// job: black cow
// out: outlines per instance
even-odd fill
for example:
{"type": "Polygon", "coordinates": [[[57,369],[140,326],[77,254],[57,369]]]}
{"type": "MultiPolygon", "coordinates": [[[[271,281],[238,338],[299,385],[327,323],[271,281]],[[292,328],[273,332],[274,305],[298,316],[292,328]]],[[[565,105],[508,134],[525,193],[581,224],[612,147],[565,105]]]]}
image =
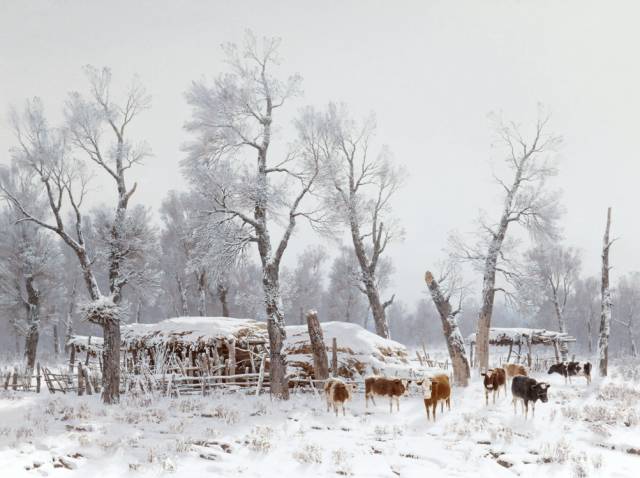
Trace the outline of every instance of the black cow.
{"type": "Polygon", "coordinates": [[[590,362],[586,362],[582,363],[573,361],[566,363],[567,362],[553,364],[548,370],[548,374],[557,373],[565,377],[565,383],[571,383],[571,377],[581,375],[585,376],[587,380],[587,384],[591,384],[591,372],[592,366],[590,362]]]}
{"type": "Polygon", "coordinates": [[[547,391],[550,386],[548,383],[542,382],[538,382],[533,378],[522,376],[515,376],[512,381],[512,401],[514,408],[514,413],[516,413],[516,401],[521,400],[526,419],[528,415],[528,410],[529,402],[532,402],[532,416],[535,417],[535,404],[537,400],[539,400],[544,403],[548,402],[547,391]]]}

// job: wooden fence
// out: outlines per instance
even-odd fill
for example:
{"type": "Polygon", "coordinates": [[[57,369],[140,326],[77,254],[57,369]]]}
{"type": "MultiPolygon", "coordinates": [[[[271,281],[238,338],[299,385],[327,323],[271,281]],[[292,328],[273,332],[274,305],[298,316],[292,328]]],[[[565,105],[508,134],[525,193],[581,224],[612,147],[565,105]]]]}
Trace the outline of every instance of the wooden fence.
{"type": "Polygon", "coordinates": [[[43,376],[41,367],[39,363],[38,363],[33,371],[25,370],[21,370],[16,365],[12,368],[7,368],[0,372],[0,383],[2,383],[5,390],[23,391],[39,393],[41,388],[41,381],[43,376]]]}

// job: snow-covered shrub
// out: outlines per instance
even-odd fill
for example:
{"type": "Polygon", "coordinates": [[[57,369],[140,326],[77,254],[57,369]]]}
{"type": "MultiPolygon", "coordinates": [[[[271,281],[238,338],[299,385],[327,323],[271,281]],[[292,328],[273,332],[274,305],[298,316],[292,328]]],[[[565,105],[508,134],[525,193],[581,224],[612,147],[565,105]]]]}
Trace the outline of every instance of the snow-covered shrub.
{"type": "Polygon", "coordinates": [[[293,453],[293,458],[297,461],[302,464],[318,464],[322,463],[322,454],[321,449],[318,445],[312,444],[305,444],[302,448],[298,450],[293,453]]]}
{"type": "Polygon", "coordinates": [[[621,402],[629,404],[636,404],[640,399],[640,390],[628,384],[625,383],[621,384],[608,384],[600,388],[597,397],[598,400],[610,402],[621,402]]]}
{"type": "Polygon", "coordinates": [[[545,462],[550,462],[563,464],[567,462],[572,452],[572,445],[565,438],[561,438],[558,442],[552,443],[546,443],[541,446],[541,454],[545,462]]]}
{"type": "Polygon", "coordinates": [[[590,455],[592,465],[594,469],[598,470],[602,467],[603,461],[603,457],[601,453],[596,453],[592,452],[590,455]]]}
{"type": "Polygon", "coordinates": [[[271,440],[274,434],[273,429],[267,426],[258,426],[253,428],[253,429],[245,441],[249,447],[252,451],[265,453],[271,450],[272,446],[271,440]]]}
{"type": "Polygon", "coordinates": [[[194,413],[198,412],[198,413],[202,411],[204,407],[204,403],[202,401],[190,398],[182,399],[178,402],[178,408],[180,412],[187,413],[194,413]]]}
{"type": "Polygon", "coordinates": [[[512,443],[513,439],[513,431],[510,427],[500,426],[497,428],[490,427],[489,430],[490,437],[492,442],[498,441],[502,441],[507,444],[512,443]]]}
{"type": "Polygon", "coordinates": [[[178,453],[185,453],[191,451],[192,447],[192,444],[190,440],[188,440],[181,438],[179,438],[175,440],[175,451],[178,453]]]}
{"type": "Polygon", "coordinates": [[[240,420],[240,414],[238,410],[230,408],[224,405],[220,404],[213,408],[203,412],[203,416],[208,417],[212,417],[222,419],[226,424],[230,425],[237,424],[240,420]]]}
{"type": "Polygon", "coordinates": [[[589,430],[603,438],[607,438],[611,436],[611,432],[609,430],[609,426],[605,424],[597,422],[594,422],[589,424],[589,430]]]}
{"type": "Polygon", "coordinates": [[[175,420],[170,423],[168,428],[171,433],[181,434],[183,433],[185,428],[185,424],[183,420],[175,420]]]}
{"type": "Polygon", "coordinates": [[[336,467],[336,473],[340,475],[352,475],[353,473],[351,465],[351,461],[354,455],[343,449],[336,449],[332,451],[332,456],[333,462],[336,467]]]}
{"type": "Polygon", "coordinates": [[[585,478],[589,475],[588,470],[588,458],[585,452],[582,452],[571,455],[572,469],[572,478],[585,478]]]}
{"type": "MultiPolygon", "coordinates": [[[[568,406],[570,407],[564,407],[560,408],[562,416],[571,420],[578,420],[580,417],[580,410],[576,407],[572,406],[568,406]]],[[[555,408],[553,411],[555,412],[555,408]]]]}
{"type": "Polygon", "coordinates": [[[620,410],[601,405],[585,405],[582,412],[583,420],[589,422],[604,423],[614,425],[620,418],[620,410]]]}
{"type": "Polygon", "coordinates": [[[16,428],[14,432],[15,436],[15,439],[20,442],[21,441],[27,440],[33,438],[34,432],[32,428],[30,427],[25,426],[21,426],[21,427],[16,428]]]}

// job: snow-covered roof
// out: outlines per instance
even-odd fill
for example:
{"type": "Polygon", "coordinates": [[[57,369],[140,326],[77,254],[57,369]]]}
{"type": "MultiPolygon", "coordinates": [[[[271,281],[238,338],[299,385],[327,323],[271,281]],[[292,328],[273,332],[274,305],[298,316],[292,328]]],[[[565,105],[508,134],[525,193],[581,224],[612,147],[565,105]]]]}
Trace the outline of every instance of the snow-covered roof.
{"type": "Polygon", "coordinates": [[[244,319],[225,317],[180,317],[163,320],[157,323],[145,324],[129,324],[122,326],[122,342],[124,347],[136,347],[140,346],[151,347],[158,344],[173,344],[178,343],[196,346],[212,345],[219,340],[229,340],[233,339],[258,343],[266,341],[267,334],[266,323],[260,322],[250,319],[244,319]]]}
{"type": "Polygon", "coordinates": [[[94,352],[101,352],[103,348],[103,338],[94,336],[71,335],[71,337],[67,340],[66,345],[69,346],[74,346],[76,350],[80,350],[84,351],[88,349],[94,352]]]}
{"type": "MultiPolygon", "coordinates": [[[[325,345],[328,351],[330,361],[332,339],[336,338],[338,353],[339,374],[345,376],[375,372],[403,376],[408,376],[411,366],[407,358],[408,354],[404,345],[389,339],[384,339],[356,324],[335,321],[321,323],[325,345]]],[[[290,367],[299,369],[308,374],[311,369],[313,361],[307,325],[286,326],[287,336],[284,347],[290,367]]]]}
{"type": "MultiPolygon", "coordinates": [[[[565,333],[543,329],[521,328],[491,328],[489,334],[489,341],[491,345],[525,345],[530,337],[532,345],[550,344],[554,341],[563,342],[572,342],[576,339],[565,333]]],[[[472,333],[467,338],[467,343],[476,344],[476,333],[472,333]]]]}

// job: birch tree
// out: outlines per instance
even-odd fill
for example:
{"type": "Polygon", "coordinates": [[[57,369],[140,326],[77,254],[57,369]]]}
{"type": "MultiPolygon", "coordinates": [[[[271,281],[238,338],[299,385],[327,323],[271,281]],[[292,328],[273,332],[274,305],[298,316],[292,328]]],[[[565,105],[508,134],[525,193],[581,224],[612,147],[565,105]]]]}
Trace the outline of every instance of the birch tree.
{"type": "MultiPolygon", "coordinates": [[[[10,200],[0,212],[0,225],[4,231],[0,238],[0,306],[14,316],[14,325],[25,338],[24,354],[26,359],[27,374],[33,371],[36,363],[39,340],[45,308],[48,302],[50,312],[53,304],[49,300],[58,287],[54,275],[60,263],[57,244],[54,239],[35,225],[24,220],[25,216],[10,200]]],[[[10,186],[20,200],[31,205],[38,212],[45,211],[45,206],[41,193],[34,188],[29,177],[21,176],[19,168],[9,167],[2,171],[2,183],[10,186]]]]}
{"type": "Polygon", "coordinates": [[[326,294],[326,304],[329,320],[336,320],[365,325],[368,311],[368,304],[365,295],[359,290],[360,282],[359,265],[352,248],[341,246],[331,265],[328,275],[328,284],[326,294]]]}
{"type": "Polygon", "coordinates": [[[337,214],[336,219],[346,225],[349,231],[353,247],[360,269],[360,289],[367,297],[377,333],[381,337],[389,338],[389,329],[385,310],[393,303],[394,295],[385,301],[381,297],[377,276],[381,259],[391,242],[401,238],[403,233],[392,213],[391,201],[401,184],[401,170],[393,164],[391,153],[385,146],[376,154],[370,151],[376,128],[372,116],[359,125],[350,119],[346,108],[329,105],[326,115],[328,140],[324,142],[327,156],[325,164],[329,178],[329,209],[337,214]]]}
{"type": "Polygon", "coordinates": [[[508,283],[513,283],[518,276],[513,267],[513,256],[509,257],[509,252],[513,250],[516,242],[508,239],[508,232],[516,225],[522,227],[536,238],[556,238],[556,225],[559,214],[558,203],[558,193],[550,189],[546,181],[557,173],[553,154],[562,139],[548,132],[549,116],[540,116],[530,137],[526,137],[519,126],[513,123],[505,124],[498,120],[496,130],[499,144],[505,152],[504,174],[494,173],[494,178],[503,196],[502,209],[496,222],[481,212],[476,244],[469,246],[460,237],[452,236],[451,241],[453,252],[459,259],[472,262],[483,276],[480,308],[477,327],[477,364],[482,371],[489,367],[489,333],[496,292],[507,292],[506,288],[496,283],[500,276],[508,283]]]}
{"type": "Polygon", "coordinates": [[[87,320],[102,327],[104,342],[102,400],[108,404],[119,402],[120,350],[120,322],[123,315],[119,305],[122,299],[122,292],[131,277],[121,272],[128,258],[126,218],[129,202],[136,189],[136,184],[128,188],[126,178],[129,170],[143,161],[150,154],[145,142],[134,144],[129,137],[129,127],[138,116],[149,107],[150,99],[143,87],[135,80],[125,93],[124,100],[119,103],[113,100],[110,70],[87,67],[85,72],[89,81],[88,97],[76,92],[70,94],[65,106],[65,128],[53,128],[46,122],[41,101],[37,99],[28,103],[22,115],[15,113],[12,118],[18,144],[14,152],[15,161],[32,174],[34,179],[44,191],[50,209],[48,217],[39,216],[4,185],[2,189],[5,196],[16,205],[27,221],[32,222],[58,235],[74,252],[80,264],[83,277],[91,302],[84,307],[87,320]],[[112,179],[117,193],[117,200],[110,232],[111,240],[108,269],[109,295],[104,295],[100,289],[86,243],[83,222],[83,206],[87,195],[90,172],[87,168],[88,163],[112,179]],[[64,223],[66,211],[72,215],[73,231],[68,231],[64,223]],[[85,160],[79,160],[72,153],[82,156],[85,160]]]}
{"type": "Polygon", "coordinates": [[[470,367],[464,344],[464,340],[458,325],[457,316],[461,312],[463,297],[463,288],[460,287],[459,276],[455,268],[449,268],[441,281],[436,280],[430,271],[425,272],[425,280],[434,304],[439,313],[442,324],[443,332],[452,364],[455,384],[466,387],[470,376],[470,367]],[[455,308],[451,303],[453,294],[460,295],[455,308]],[[446,285],[442,286],[444,280],[446,285]]]}
{"type": "MultiPolygon", "coordinates": [[[[551,302],[556,318],[559,332],[568,333],[566,313],[568,301],[575,291],[575,284],[579,277],[581,261],[579,253],[576,249],[549,242],[536,245],[536,246],[525,253],[526,270],[523,277],[520,281],[521,286],[529,296],[541,293],[543,298],[551,302]]],[[[562,360],[567,361],[568,350],[566,343],[562,343],[560,349],[562,360]]]]}
{"type": "MultiPolygon", "coordinates": [[[[273,144],[278,132],[275,122],[283,107],[300,92],[300,77],[294,74],[283,80],[277,75],[279,39],[266,38],[259,42],[249,31],[243,45],[228,44],[224,48],[229,72],[219,75],[212,84],[202,81],[193,82],[185,97],[193,112],[185,128],[194,137],[187,148],[188,155],[183,164],[187,177],[195,189],[207,199],[213,226],[234,225],[237,229],[234,240],[224,246],[232,254],[255,243],[260,259],[270,350],[269,367],[271,391],[275,397],[287,399],[289,395],[283,344],[286,336],[284,315],[280,295],[280,265],[299,218],[312,218],[312,210],[303,210],[303,201],[309,196],[319,172],[317,151],[312,144],[300,142],[291,149],[279,151],[273,144]],[[279,221],[283,232],[279,240],[272,238],[275,221],[279,221]]],[[[304,116],[295,124],[300,136],[304,136],[304,116]]]]}
{"type": "Polygon", "coordinates": [[[637,317],[640,313],[640,273],[636,272],[620,278],[615,292],[616,306],[613,312],[612,319],[615,323],[624,327],[622,334],[628,342],[630,356],[634,358],[638,357],[638,351],[635,331],[636,329],[637,317]]]}
{"type": "Polygon", "coordinates": [[[613,242],[610,238],[611,214],[611,208],[609,207],[607,213],[607,217],[605,231],[603,239],[601,280],[601,316],[599,332],[598,349],[599,372],[601,376],[607,376],[608,368],[608,355],[611,320],[612,301],[610,288],[609,275],[610,270],[609,261],[609,254],[610,248],[613,242]]]}

